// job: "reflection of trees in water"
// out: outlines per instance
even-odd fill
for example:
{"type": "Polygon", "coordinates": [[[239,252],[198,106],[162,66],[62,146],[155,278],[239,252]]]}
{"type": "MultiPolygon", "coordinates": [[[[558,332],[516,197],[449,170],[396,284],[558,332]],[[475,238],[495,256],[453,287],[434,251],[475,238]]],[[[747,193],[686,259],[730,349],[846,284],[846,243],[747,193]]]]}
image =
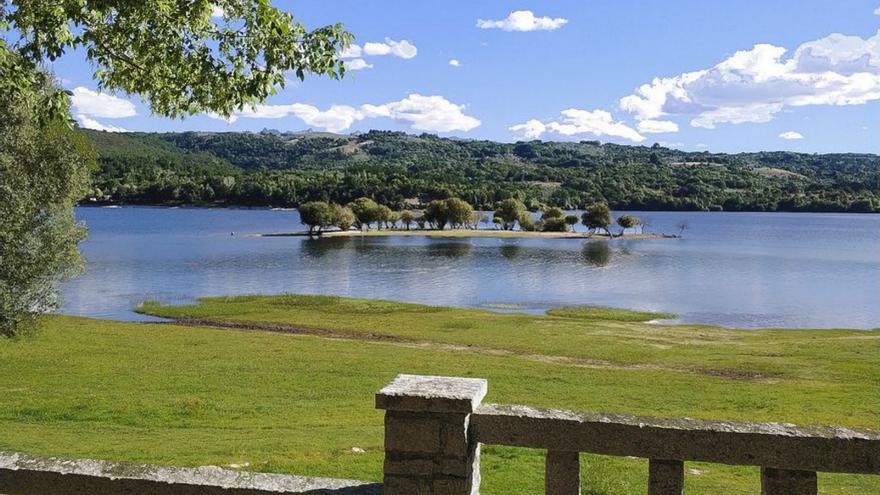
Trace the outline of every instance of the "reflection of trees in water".
{"type": "Polygon", "coordinates": [[[610,261],[612,257],[612,251],[607,241],[592,241],[585,243],[582,252],[582,256],[587,263],[594,266],[606,266],[610,261]]]}
{"type": "Polygon", "coordinates": [[[454,258],[460,258],[468,255],[471,253],[473,246],[468,242],[432,242],[426,246],[427,254],[431,256],[454,258]]]}
{"type": "Polygon", "coordinates": [[[303,239],[301,246],[303,253],[307,256],[313,258],[321,258],[331,252],[351,248],[354,240],[347,237],[330,237],[326,238],[309,238],[303,239]]]}
{"type": "Polygon", "coordinates": [[[501,255],[505,258],[510,259],[514,259],[518,257],[522,254],[522,247],[517,244],[502,244],[499,249],[501,255]]]}

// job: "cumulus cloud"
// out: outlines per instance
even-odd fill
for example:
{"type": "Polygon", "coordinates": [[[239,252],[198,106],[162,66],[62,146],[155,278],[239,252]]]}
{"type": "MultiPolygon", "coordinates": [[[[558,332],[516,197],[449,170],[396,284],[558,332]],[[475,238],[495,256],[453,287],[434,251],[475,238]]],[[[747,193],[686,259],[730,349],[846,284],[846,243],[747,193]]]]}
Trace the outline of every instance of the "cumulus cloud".
{"type": "Polygon", "coordinates": [[[636,92],[621,99],[618,105],[641,121],[654,120],[664,116],[686,115],[692,117],[691,126],[711,128],[720,123],[768,122],[779,112],[788,107],[811,105],[857,105],[880,99],[880,30],[874,36],[866,39],[855,36],[836,34],[802,44],[788,57],[788,49],[768,44],[758,44],[748,50],[739,51],[711,68],[690,72],[667,78],[658,78],[637,88],[636,92]]]}
{"type": "Polygon", "coordinates": [[[221,6],[212,5],[211,17],[214,18],[221,18],[225,17],[226,13],[224,8],[220,7],[221,6]]]}
{"type": "Polygon", "coordinates": [[[880,7],[878,7],[873,11],[874,15],[880,16],[880,7]]]}
{"type": "Polygon", "coordinates": [[[339,52],[339,58],[358,58],[362,56],[362,47],[356,44],[352,44],[345,49],[339,52]]]}
{"type": "Polygon", "coordinates": [[[499,29],[510,32],[511,31],[524,32],[542,30],[555,30],[566,24],[568,20],[564,18],[536,17],[532,11],[528,10],[522,10],[511,12],[506,19],[496,20],[488,20],[478,19],[476,26],[482,29],[499,29]]]}
{"type": "Polygon", "coordinates": [[[803,135],[795,131],[788,131],[782,133],[778,135],[779,138],[787,140],[798,140],[803,139],[803,135]]]}
{"type": "Polygon", "coordinates": [[[345,66],[347,70],[351,71],[355,71],[364,69],[373,68],[373,65],[367,63],[364,59],[360,58],[356,58],[345,62],[345,66]]]}
{"type": "Polygon", "coordinates": [[[351,127],[355,122],[369,118],[390,118],[408,124],[412,129],[433,132],[469,131],[481,124],[480,120],[464,113],[465,106],[453,103],[440,96],[425,96],[417,94],[411,94],[402,100],[377,105],[365,104],[357,108],[346,105],[333,105],[326,110],[322,110],[312,105],[297,103],[286,105],[260,105],[237,112],[233,116],[226,118],[216,114],[206,114],[210,117],[233,123],[239,118],[266,119],[277,119],[293,116],[300,119],[308,125],[331,132],[341,132],[351,127]]]}
{"type": "Polygon", "coordinates": [[[128,100],[111,95],[97,92],[81,86],[76,88],[72,91],[71,102],[75,114],[91,117],[112,118],[123,118],[137,115],[136,109],[134,104],[128,100]]]}
{"type": "Polygon", "coordinates": [[[450,59],[448,63],[452,66],[455,67],[459,67],[461,66],[461,62],[459,60],[455,59],[450,59]]]}
{"type": "Polygon", "coordinates": [[[416,56],[418,51],[416,46],[411,43],[407,40],[396,41],[386,37],[385,42],[368,42],[364,44],[362,50],[365,55],[378,56],[391,55],[406,59],[410,59],[416,56]]]}
{"type": "Polygon", "coordinates": [[[83,114],[77,114],[76,118],[81,128],[110,132],[128,132],[127,129],[120,127],[111,125],[103,124],[83,114]]]}
{"type": "Polygon", "coordinates": [[[678,132],[679,128],[676,122],[663,120],[643,120],[637,123],[637,130],[642,133],[671,133],[678,132]]]}
{"type": "Polygon", "coordinates": [[[536,139],[546,134],[558,135],[567,137],[584,135],[617,137],[636,142],[642,142],[646,138],[634,129],[619,121],[615,121],[609,112],[602,110],[596,110],[590,111],[572,108],[561,111],[561,119],[551,121],[546,123],[536,119],[532,119],[522,124],[511,126],[509,130],[528,139],[536,139]]]}

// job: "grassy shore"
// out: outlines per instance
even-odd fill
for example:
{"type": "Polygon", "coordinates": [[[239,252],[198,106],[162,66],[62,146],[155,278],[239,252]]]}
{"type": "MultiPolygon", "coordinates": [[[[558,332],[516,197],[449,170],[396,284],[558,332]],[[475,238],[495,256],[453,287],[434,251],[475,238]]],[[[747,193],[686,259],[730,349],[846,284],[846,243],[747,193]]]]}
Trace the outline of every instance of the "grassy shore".
{"type": "MultiPolygon", "coordinates": [[[[382,460],[382,413],[373,409],[373,393],[400,372],[489,378],[489,401],[638,414],[837,425],[878,429],[880,418],[880,331],[728,330],[702,326],[663,326],[644,323],[662,315],[598,308],[565,308],[541,316],[315,296],[208,298],[198,305],[179,307],[145,305],[143,312],[183,319],[179,324],[140,324],[51,316],[34,338],[0,342],[0,450],[178,465],[245,465],[251,470],[379,480],[382,460]]],[[[488,446],[483,451],[484,494],[541,493],[544,455],[542,451],[488,446]]],[[[585,494],[644,494],[647,465],[644,460],[583,455],[585,494]]],[[[688,494],[742,494],[758,492],[758,469],[688,463],[688,494]]],[[[820,491],[831,494],[868,494],[880,491],[879,477],[820,475],[820,491]]]]}
{"type": "MultiPolygon", "coordinates": [[[[650,233],[628,234],[622,236],[610,236],[604,233],[564,232],[551,232],[508,230],[478,229],[446,229],[442,230],[420,229],[405,230],[401,229],[389,229],[375,230],[363,231],[359,230],[335,231],[324,231],[319,237],[412,237],[463,238],[534,238],[557,239],[631,239],[652,239],[677,238],[673,234],[650,233]]],[[[256,234],[256,236],[265,237],[308,236],[308,233],[280,233],[256,234]]]]}

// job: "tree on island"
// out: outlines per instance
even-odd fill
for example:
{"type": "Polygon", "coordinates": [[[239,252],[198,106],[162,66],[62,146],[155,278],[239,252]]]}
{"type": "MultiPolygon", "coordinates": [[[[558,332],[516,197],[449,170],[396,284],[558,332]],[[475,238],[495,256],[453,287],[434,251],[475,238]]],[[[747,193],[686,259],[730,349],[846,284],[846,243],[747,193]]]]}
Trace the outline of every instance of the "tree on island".
{"type": "Polygon", "coordinates": [[[457,229],[465,227],[473,221],[474,217],[474,209],[469,203],[459,198],[448,198],[446,201],[447,220],[452,227],[457,229]]]}
{"type": "Polygon", "coordinates": [[[595,203],[587,207],[582,216],[582,223],[592,232],[598,229],[604,230],[610,237],[611,233],[609,229],[612,222],[610,207],[605,203],[595,203]]]}
{"type": "Polygon", "coordinates": [[[332,207],[328,203],[321,201],[314,201],[302,204],[298,209],[299,211],[301,223],[309,226],[309,235],[313,235],[317,232],[319,235],[325,227],[335,224],[332,207]]]}
{"type": "Polygon", "coordinates": [[[355,219],[354,226],[360,229],[364,229],[369,230],[370,224],[379,220],[379,205],[370,198],[362,197],[353,201],[346,206],[353,212],[355,219]]]}
{"type": "Polygon", "coordinates": [[[555,207],[547,208],[542,214],[541,219],[541,230],[547,232],[566,232],[568,229],[565,219],[565,213],[561,208],[555,207]]]}
{"type": "Polygon", "coordinates": [[[390,222],[391,222],[393,214],[392,210],[388,206],[384,205],[378,205],[375,212],[376,216],[377,230],[382,230],[383,225],[387,227],[390,222]]]}
{"type": "Polygon", "coordinates": [[[400,220],[403,225],[406,229],[406,230],[410,230],[411,225],[415,222],[415,215],[410,211],[404,211],[400,213],[400,220]]]}
{"type": "Polygon", "coordinates": [[[85,229],[75,221],[72,206],[87,191],[90,171],[95,161],[95,151],[83,135],[73,131],[69,95],[43,68],[69,50],[80,49],[94,68],[99,88],[141,96],[154,114],[175,117],[211,112],[227,118],[246,107],[260,103],[284,85],[289,72],[304,80],[306,73],[340,78],[345,72],[345,63],[338,57],[353,38],[339,23],[311,31],[263,0],[223,0],[223,21],[213,22],[211,1],[152,3],[128,1],[89,1],[67,2],[8,0],[0,8],[0,31],[16,31],[0,40],[0,98],[5,103],[0,110],[0,191],[15,191],[0,198],[0,336],[16,336],[33,328],[37,317],[57,304],[58,284],[78,271],[82,263],[76,246],[85,236],[85,229]]]}
{"type": "Polygon", "coordinates": [[[575,227],[579,222],[580,220],[578,216],[574,215],[567,215],[564,219],[565,223],[573,234],[575,231],[575,227]]]}
{"type": "Polygon", "coordinates": [[[355,222],[355,217],[352,211],[347,207],[334,203],[330,205],[331,223],[343,231],[349,230],[355,222]]]}
{"type": "Polygon", "coordinates": [[[619,236],[623,236],[626,229],[632,229],[636,227],[641,224],[641,220],[638,217],[630,215],[623,215],[618,217],[616,222],[621,229],[619,236]]]}
{"type": "Polygon", "coordinates": [[[427,223],[431,225],[434,228],[440,230],[444,230],[449,220],[448,215],[448,209],[446,201],[442,200],[432,200],[426,207],[424,213],[424,217],[427,223]]]}
{"type": "Polygon", "coordinates": [[[520,220],[526,210],[525,204],[516,199],[510,198],[501,201],[496,205],[496,209],[494,216],[501,219],[501,227],[505,230],[512,230],[517,222],[520,220]]]}

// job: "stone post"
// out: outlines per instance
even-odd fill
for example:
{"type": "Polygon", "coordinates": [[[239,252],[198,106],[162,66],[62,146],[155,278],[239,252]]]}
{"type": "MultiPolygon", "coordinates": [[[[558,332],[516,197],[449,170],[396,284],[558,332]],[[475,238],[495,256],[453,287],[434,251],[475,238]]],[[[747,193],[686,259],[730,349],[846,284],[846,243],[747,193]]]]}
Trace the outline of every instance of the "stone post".
{"type": "Polygon", "coordinates": [[[487,392],[487,381],[479,379],[408,375],[401,374],[376,394],[376,408],[385,410],[384,495],[478,495],[480,480],[478,443],[469,432],[470,415],[477,408],[487,392]]]}
{"type": "Polygon", "coordinates": [[[817,476],[815,472],[809,471],[789,470],[761,467],[761,495],[817,495],[818,491],[817,484],[817,476]]]}

